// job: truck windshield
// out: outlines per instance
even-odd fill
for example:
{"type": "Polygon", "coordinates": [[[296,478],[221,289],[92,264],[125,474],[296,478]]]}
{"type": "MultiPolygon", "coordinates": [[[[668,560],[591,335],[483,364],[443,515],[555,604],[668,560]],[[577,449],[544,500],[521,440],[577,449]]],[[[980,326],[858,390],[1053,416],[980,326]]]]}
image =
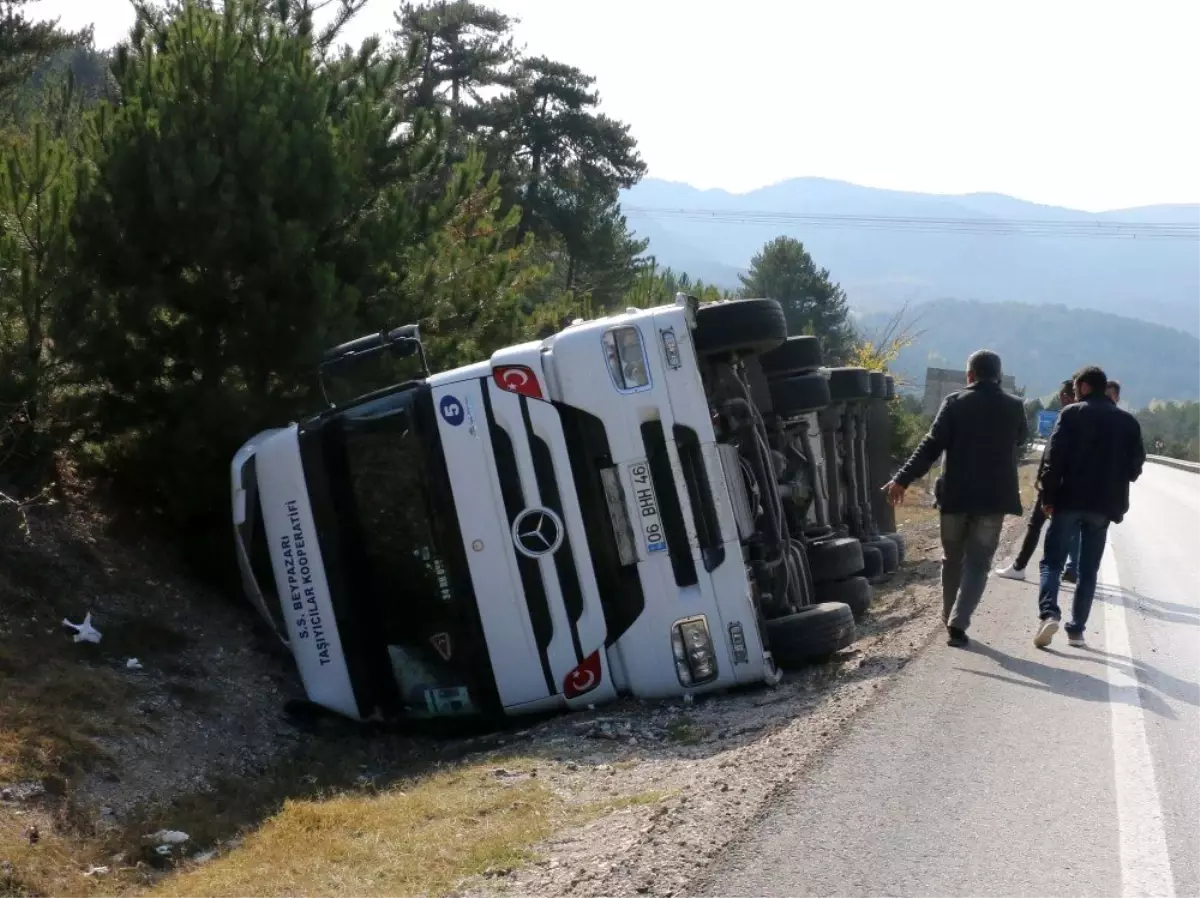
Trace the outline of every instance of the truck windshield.
{"type": "Polygon", "coordinates": [[[414,716],[468,714],[479,711],[479,654],[487,652],[476,643],[471,622],[477,618],[473,594],[461,555],[461,538],[437,439],[428,387],[422,384],[378,395],[325,417],[319,426],[331,501],[339,524],[344,590],[339,602],[346,618],[354,618],[362,647],[370,653],[376,675],[389,670],[404,713],[414,716]]]}

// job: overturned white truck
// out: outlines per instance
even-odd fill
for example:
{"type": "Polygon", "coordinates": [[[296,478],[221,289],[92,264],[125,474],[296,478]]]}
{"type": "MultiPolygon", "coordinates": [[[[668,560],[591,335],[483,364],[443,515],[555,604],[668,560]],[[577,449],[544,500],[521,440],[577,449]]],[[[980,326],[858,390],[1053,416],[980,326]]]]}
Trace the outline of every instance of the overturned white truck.
{"type": "MultiPolygon", "coordinates": [[[[489,360],[378,390],[248,441],[232,461],[233,514],[239,563],[247,596],[292,651],[310,701],[355,719],[515,715],[603,703],[620,695],[660,698],[778,680],[781,668],[829,655],[855,640],[854,616],[844,603],[811,604],[811,579],[800,539],[790,533],[762,414],[754,401],[747,364],[787,338],[782,309],[773,300],[743,300],[703,305],[681,294],[674,304],[575,323],[547,339],[502,349],[489,360]]],[[[424,355],[415,326],[353,340],[326,353],[325,367],[380,352],[424,355]]]]}

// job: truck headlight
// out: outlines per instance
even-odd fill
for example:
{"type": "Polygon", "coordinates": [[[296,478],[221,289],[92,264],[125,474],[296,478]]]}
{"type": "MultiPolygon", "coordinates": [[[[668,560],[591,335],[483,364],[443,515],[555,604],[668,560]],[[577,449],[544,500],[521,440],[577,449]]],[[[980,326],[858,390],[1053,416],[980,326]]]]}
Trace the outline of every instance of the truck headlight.
{"type": "Polygon", "coordinates": [[[672,328],[668,328],[660,331],[660,335],[667,364],[671,369],[679,369],[682,365],[682,361],[676,336],[672,328]]]}
{"type": "Polygon", "coordinates": [[[632,391],[646,388],[649,384],[649,368],[639,330],[632,326],[623,326],[610,329],[604,333],[603,338],[605,356],[613,380],[618,389],[624,391],[632,391]]]}
{"type": "Polygon", "coordinates": [[[718,674],[717,660],[713,642],[706,618],[702,615],[675,622],[672,627],[671,639],[678,678],[682,686],[696,686],[715,680],[718,674]]]}

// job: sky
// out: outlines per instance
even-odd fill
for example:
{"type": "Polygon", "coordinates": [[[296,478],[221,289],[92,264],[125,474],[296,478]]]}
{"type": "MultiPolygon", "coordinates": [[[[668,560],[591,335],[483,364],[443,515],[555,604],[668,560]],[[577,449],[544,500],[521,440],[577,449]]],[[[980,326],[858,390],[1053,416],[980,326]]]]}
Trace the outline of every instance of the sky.
{"type": "MultiPolygon", "coordinates": [[[[1200,202],[1200,0],[903,0],[750,0],[720,5],[674,0],[493,0],[488,4],[521,20],[514,31],[527,52],[567,62],[596,77],[604,112],[630,125],[651,176],[739,193],[795,177],[826,177],[874,187],[932,193],[993,192],[1093,212],[1162,203],[1200,202]]],[[[31,10],[74,28],[94,22],[99,46],[120,41],[133,18],[126,0],[41,0],[31,10]]],[[[395,0],[372,0],[346,36],[351,39],[392,29],[395,0]]]]}

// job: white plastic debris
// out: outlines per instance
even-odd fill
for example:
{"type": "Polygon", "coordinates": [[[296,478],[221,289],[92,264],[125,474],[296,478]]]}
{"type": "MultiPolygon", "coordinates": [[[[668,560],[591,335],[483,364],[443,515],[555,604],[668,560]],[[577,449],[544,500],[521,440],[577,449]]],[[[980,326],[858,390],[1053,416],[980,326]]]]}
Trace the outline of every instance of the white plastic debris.
{"type": "Polygon", "coordinates": [[[169,830],[164,829],[156,832],[149,837],[151,842],[155,842],[162,846],[178,845],[188,841],[190,837],[187,833],[181,831],[169,830]]]}
{"type": "Polygon", "coordinates": [[[134,670],[141,670],[143,666],[138,658],[128,658],[126,665],[127,669],[134,670]]]}
{"type": "Polygon", "coordinates": [[[105,865],[101,866],[90,866],[89,869],[82,874],[88,877],[108,874],[110,870],[109,866],[105,865]]]}
{"type": "Polygon", "coordinates": [[[171,851],[171,845],[165,844],[156,846],[155,850],[157,854],[164,857],[169,855],[171,851]]]}
{"type": "Polygon", "coordinates": [[[101,633],[93,627],[91,622],[92,618],[90,612],[85,615],[83,622],[79,624],[75,624],[64,618],[61,624],[76,631],[73,640],[75,643],[84,642],[99,643],[102,637],[101,633]]]}

